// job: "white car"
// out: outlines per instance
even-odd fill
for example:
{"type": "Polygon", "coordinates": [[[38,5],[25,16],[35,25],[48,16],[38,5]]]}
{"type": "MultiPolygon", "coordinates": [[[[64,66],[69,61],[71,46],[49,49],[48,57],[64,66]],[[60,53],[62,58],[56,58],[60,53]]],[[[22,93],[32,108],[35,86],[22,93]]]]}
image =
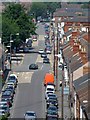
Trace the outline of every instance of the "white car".
{"type": "Polygon", "coordinates": [[[52,85],[47,85],[46,88],[45,94],[45,98],[47,98],[47,95],[50,93],[55,93],[55,87],[52,85]]]}
{"type": "Polygon", "coordinates": [[[6,102],[8,101],[0,101],[0,106],[5,106],[9,107],[8,103],[6,102]]]}
{"type": "Polygon", "coordinates": [[[25,120],[36,120],[37,116],[36,118],[36,113],[33,111],[27,111],[24,115],[25,120]]]}
{"type": "Polygon", "coordinates": [[[40,54],[41,54],[45,53],[43,49],[41,49],[37,52],[40,54]]]}
{"type": "Polygon", "coordinates": [[[33,38],[33,41],[37,41],[37,38],[33,38]]]}
{"type": "Polygon", "coordinates": [[[10,74],[10,77],[13,77],[13,79],[17,79],[17,75],[15,74],[10,74]]]}
{"type": "Polygon", "coordinates": [[[46,50],[47,55],[48,54],[51,54],[51,51],[50,50],[46,50]]]}
{"type": "Polygon", "coordinates": [[[14,82],[10,81],[9,81],[5,84],[8,86],[13,86],[14,89],[16,87],[14,82]]]}

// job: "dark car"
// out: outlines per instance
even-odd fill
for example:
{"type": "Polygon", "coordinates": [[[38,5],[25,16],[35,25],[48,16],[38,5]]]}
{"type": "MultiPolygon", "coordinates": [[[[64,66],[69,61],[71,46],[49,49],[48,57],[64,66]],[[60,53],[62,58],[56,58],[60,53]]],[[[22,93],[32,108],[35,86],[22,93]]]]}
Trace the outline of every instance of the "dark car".
{"type": "Polygon", "coordinates": [[[13,101],[13,95],[11,91],[4,91],[2,94],[2,98],[5,98],[10,100],[13,101]]]}
{"type": "Polygon", "coordinates": [[[15,93],[15,89],[8,86],[5,88],[5,92],[6,90],[9,91],[11,91],[14,95],[15,93]]]}
{"type": "Polygon", "coordinates": [[[56,106],[49,106],[47,110],[46,117],[46,118],[51,117],[59,118],[58,117],[58,110],[56,106]]]}
{"type": "Polygon", "coordinates": [[[50,63],[49,58],[44,58],[43,61],[43,63],[50,63]]]}
{"type": "Polygon", "coordinates": [[[31,64],[29,67],[29,69],[38,69],[38,65],[36,64],[31,64]]]}
{"type": "Polygon", "coordinates": [[[53,105],[57,107],[58,109],[58,101],[55,99],[49,98],[46,103],[47,104],[47,108],[51,105],[53,105]]]}
{"type": "Polygon", "coordinates": [[[9,79],[8,82],[13,82],[15,85],[15,89],[17,86],[17,80],[13,79],[9,79]]]}
{"type": "Polygon", "coordinates": [[[47,54],[46,53],[42,53],[44,54],[41,54],[42,59],[43,58],[47,58],[47,54]]]}
{"type": "Polygon", "coordinates": [[[57,99],[57,95],[53,93],[54,94],[48,94],[47,96],[47,100],[51,98],[52,99],[58,100],[57,99]]]}

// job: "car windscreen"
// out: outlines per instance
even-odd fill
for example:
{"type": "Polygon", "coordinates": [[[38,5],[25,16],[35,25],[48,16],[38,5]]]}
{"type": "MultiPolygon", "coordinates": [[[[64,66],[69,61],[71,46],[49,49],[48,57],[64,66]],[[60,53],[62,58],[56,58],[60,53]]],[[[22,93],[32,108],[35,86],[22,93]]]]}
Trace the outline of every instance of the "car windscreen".
{"type": "Polygon", "coordinates": [[[8,80],[11,80],[16,79],[15,76],[9,76],[8,80]]]}
{"type": "Polygon", "coordinates": [[[52,91],[54,90],[51,88],[47,88],[47,90],[52,91]]]}
{"type": "Polygon", "coordinates": [[[48,110],[52,110],[57,111],[57,109],[54,105],[53,107],[49,107],[48,110]]]}
{"type": "Polygon", "coordinates": [[[26,113],[26,115],[31,116],[35,116],[35,113],[26,113]]]}

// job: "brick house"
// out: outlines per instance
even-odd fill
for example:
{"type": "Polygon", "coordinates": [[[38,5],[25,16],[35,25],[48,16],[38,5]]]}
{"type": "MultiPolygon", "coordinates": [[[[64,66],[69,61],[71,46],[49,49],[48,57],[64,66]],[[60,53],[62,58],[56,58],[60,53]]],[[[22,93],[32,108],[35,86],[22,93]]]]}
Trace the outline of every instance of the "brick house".
{"type": "Polygon", "coordinates": [[[88,82],[89,82],[90,77],[90,73],[89,56],[89,52],[90,42],[89,38],[90,34],[90,22],[88,19],[88,17],[87,10],[83,11],[80,7],[76,8],[78,9],[74,8],[74,4],[73,7],[73,8],[68,7],[70,8],[64,7],[58,10],[54,13],[55,22],[55,26],[57,26],[58,22],[61,26],[61,23],[64,23],[64,25],[62,28],[64,31],[64,36],[63,34],[61,41],[62,39],[63,51],[65,60],[70,68],[70,79],[69,84],[70,82],[70,88],[72,92],[70,93],[71,99],[71,106],[73,110],[74,116],[74,117],[79,119],[82,118],[90,119],[90,114],[89,107],[90,109],[89,98],[89,91],[90,91],[88,82]]]}

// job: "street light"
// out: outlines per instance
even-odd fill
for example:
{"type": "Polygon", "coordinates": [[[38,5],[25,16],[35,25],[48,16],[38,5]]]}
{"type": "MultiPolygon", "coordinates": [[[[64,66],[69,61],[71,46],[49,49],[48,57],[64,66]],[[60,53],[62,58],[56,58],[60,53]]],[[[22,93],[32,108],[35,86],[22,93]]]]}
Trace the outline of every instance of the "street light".
{"type": "Polygon", "coordinates": [[[12,53],[11,49],[12,45],[12,42],[14,41],[10,40],[10,71],[12,67],[12,60],[11,62],[12,53]]]}
{"type": "MultiPolygon", "coordinates": [[[[12,43],[15,41],[12,40],[12,36],[13,34],[10,34],[10,71],[12,68],[12,59],[11,61],[12,54],[12,50],[11,52],[12,43]]],[[[19,33],[14,34],[16,35],[19,35],[19,33]]]]}
{"type": "Polygon", "coordinates": [[[5,49],[5,43],[9,43],[7,42],[3,42],[2,45],[2,66],[3,70],[5,70],[4,66],[5,58],[5,53],[8,51],[6,50],[5,49]]]}

